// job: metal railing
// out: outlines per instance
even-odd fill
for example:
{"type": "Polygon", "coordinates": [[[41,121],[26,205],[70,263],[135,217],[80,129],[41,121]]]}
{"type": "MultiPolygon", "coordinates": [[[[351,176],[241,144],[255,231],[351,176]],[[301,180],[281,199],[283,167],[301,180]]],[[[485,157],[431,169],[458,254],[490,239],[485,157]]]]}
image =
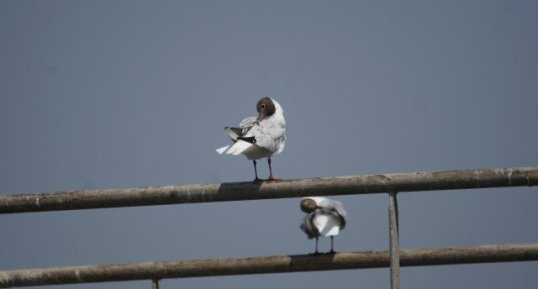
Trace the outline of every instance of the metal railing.
{"type": "MultiPolygon", "coordinates": [[[[171,278],[203,277],[248,274],[261,274],[367,268],[381,268],[389,266],[391,254],[387,251],[370,251],[349,253],[323,254],[318,256],[304,255],[217,259],[156,262],[147,262],[127,264],[105,265],[7,271],[0,272],[0,287],[4,288],[9,287],[42,285],[83,283],[136,280],[155,280],[171,278]]],[[[414,266],[460,264],[492,262],[527,261],[538,260],[538,244],[520,244],[516,245],[498,245],[471,247],[436,248],[426,249],[405,249],[400,251],[401,266],[414,266]]]]}
{"type": "Polygon", "coordinates": [[[314,196],[384,193],[389,195],[389,216],[390,246],[388,251],[357,252],[315,256],[307,255],[260,257],[237,259],[221,259],[138,263],[129,264],[0,271],[0,288],[26,286],[152,279],[152,288],[158,288],[158,279],[247,274],[258,274],[343,269],[391,267],[391,288],[400,288],[399,266],[409,266],[538,260],[538,244],[516,244],[469,247],[419,249],[399,249],[397,193],[401,192],[521,186],[533,186],[538,184],[538,167],[528,167],[435,172],[427,172],[324,178],[303,179],[261,183],[231,183],[196,185],[186,185],[106,190],[90,190],[40,194],[6,195],[0,196],[0,214],[46,211],[156,205],[286,198],[314,196]]]}

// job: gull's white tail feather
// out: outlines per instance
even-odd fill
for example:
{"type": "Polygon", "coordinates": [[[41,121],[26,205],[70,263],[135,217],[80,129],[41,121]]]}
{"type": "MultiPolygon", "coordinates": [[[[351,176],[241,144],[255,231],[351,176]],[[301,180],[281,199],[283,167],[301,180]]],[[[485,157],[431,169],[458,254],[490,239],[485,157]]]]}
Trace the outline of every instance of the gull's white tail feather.
{"type": "Polygon", "coordinates": [[[225,151],[226,154],[237,155],[241,154],[242,153],[246,150],[252,146],[252,144],[248,142],[242,140],[238,140],[225,151]]]}
{"type": "Polygon", "coordinates": [[[216,149],[217,153],[222,154],[234,155],[238,155],[244,152],[251,147],[252,147],[252,144],[248,142],[241,140],[236,141],[233,145],[221,147],[221,148],[216,149]]]}
{"type": "Polygon", "coordinates": [[[226,146],[216,149],[216,152],[222,155],[230,146],[226,146]]]}

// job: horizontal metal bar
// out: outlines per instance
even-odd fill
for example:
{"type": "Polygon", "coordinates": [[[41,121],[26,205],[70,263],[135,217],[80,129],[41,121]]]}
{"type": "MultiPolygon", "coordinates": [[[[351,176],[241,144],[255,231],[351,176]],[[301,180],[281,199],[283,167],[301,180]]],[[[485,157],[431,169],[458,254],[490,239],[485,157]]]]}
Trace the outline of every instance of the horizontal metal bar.
{"type": "Polygon", "coordinates": [[[192,203],[267,199],[300,197],[314,195],[337,195],[440,190],[519,186],[532,186],[538,184],[538,167],[506,168],[472,170],[386,174],[324,178],[316,178],[254,183],[250,182],[184,185],[122,189],[94,190],[36,194],[14,195],[0,195],[0,213],[12,213],[99,208],[192,203]]]}
{"type": "MultiPolygon", "coordinates": [[[[203,260],[153,262],[113,265],[86,266],[8,271],[0,271],[0,288],[43,285],[120,281],[137,280],[155,280],[169,278],[177,278],[253,274],[280,273],[293,272],[388,267],[390,262],[389,251],[369,251],[364,252],[312,255],[302,255],[203,260]]],[[[419,249],[400,250],[400,261],[402,266],[440,265],[496,262],[529,261],[538,260],[538,243],[528,244],[490,245],[486,246],[419,249]]]]}

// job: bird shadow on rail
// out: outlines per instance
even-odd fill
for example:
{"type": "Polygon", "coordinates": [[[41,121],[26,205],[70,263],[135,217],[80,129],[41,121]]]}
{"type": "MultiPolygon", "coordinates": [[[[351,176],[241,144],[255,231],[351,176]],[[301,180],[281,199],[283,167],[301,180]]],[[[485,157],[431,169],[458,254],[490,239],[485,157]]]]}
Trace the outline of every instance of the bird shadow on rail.
{"type": "Polygon", "coordinates": [[[233,195],[233,199],[241,200],[247,197],[252,196],[252,194],[257,193],[261,190],[260,189],[264,182],[254,182],[250,181],[248,182],[230,182],[220,183],[217,192],[216,196],[219,200],[220,198],[229,200],[233,195]]]}
{"type": "Polygon", "coordinates": [[[213,199],[215,201],[226,201],[243,200],[247,200],[252,199],[254,195],[255,198],[264,199],[278,198],[278,191],[270,189],[264,188],[264,190],[261,190],[262,186],[273,183],[275,182],[271,181],[260,181],[256,182],[250,181],[245,182],[230,182],[220,183],[216,193],[213,199]]]}
{"type": "Polygon", "coordinates": [[[295,255],[289,255],[288,257],[291,259],[289,264],[290,268],[298,270],[303,270],[306,268],[310,268],[314,270],[329,269],[331,264],[335,258],[336,254],[332,253],[321,253],[319,254],[295,255]]]}

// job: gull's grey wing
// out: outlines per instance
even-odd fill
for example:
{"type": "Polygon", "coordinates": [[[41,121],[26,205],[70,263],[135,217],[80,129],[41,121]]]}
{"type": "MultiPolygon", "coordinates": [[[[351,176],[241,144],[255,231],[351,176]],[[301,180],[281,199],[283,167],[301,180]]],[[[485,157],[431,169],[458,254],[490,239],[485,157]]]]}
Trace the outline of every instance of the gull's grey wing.
{"type": "Polygon", "coordinates": [[[241,128],[231,127],[225,127],[225,131],[228,135],[234,142],[238,140],[238,139],[242,134],[242,130],[241,128]]]}
{"type": "MultiPolygon", "coordinates": [[[[244,138],[252,137],[254,138],[256,145],[267,150],[272,153],[277,153],[282,151],[286,139],[285,135],[285,131],[284,127],[278,126],[277,124],[270,122],[266,122],[262,125],[257,124],[254,118],[254,123],[243,136],[244,138]]],[[[245,118],[244,122],[247,120],[245,118]]]]}
{"type": "Polygon", "coordinates": [[[254,138],[250,137],[244,137],[247,132],[254,126],[256,122],[256,118],[254,117],[247,117],[240,122],[239,127],[225,127],[225,131],[228,135],[234,142],[240,139],[253,143],[254,138]]]}
{"type": "Polygon", "coordinates": [[[249,129],[256,124],[257,117],[247,117],[240,122],[239,127],[244,130],[245,129],[249,129]]]}
{"type": "Polygon", "coordinates": [[[305,216],[302,221],[300,227],[301,230],[307,235],[308,239],[311,239],[317,237],[315,236],[319,236],[319,232],[315,226],[314,227],[313,221],[314,213],[310,213],[305,216]]]}

